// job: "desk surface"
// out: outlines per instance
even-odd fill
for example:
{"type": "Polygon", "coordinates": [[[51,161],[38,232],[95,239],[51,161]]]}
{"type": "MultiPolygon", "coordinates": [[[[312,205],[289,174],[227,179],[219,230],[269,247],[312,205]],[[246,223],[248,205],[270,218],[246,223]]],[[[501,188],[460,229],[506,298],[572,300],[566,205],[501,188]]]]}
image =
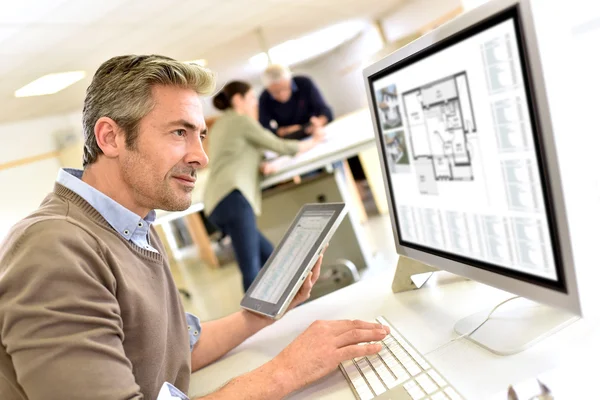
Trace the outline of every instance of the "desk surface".
{"type": "Polygon", "coordinates": [[[282,156],[270,162],[278,169],[276,173],[263,179],[261,187],[268,187],[290,179],[296,175],[300,175],[321,168],[334,162],[343,160],[356,155],[369,148],[375,144],[375,138],[369,110],[365,108],[351,113],[333,121],[324,128],[326,133],[324,142],[309,151],[293,157],[287,156],[282,156]]]}
{"type": "MultiPolygon", "coordinates": [[[[216,390],[232,378],[256,368],[274,357],[312,322],[318,319],[360,319],[371,320],[382,314],[416,347],[424,354],[448,342],[456,336],[453,332],[454,323],[465,316],[483,309],[489,309],[513,295],[472,281],[468,281],[446,273],[439,273],[422,289],[393,295],[390,288],[394,272],[391,268],[377,276],[337,291],[293,310],[281,320],[249,339],[221,360],[192,375],[190,394],[195,395],[205,394],[216,390]]],[[[469,399],[484,399],[506,390],[509,384],[522,381],[555,367],[577,355],[587,354],[600,330],[598,323],[580,320],[522,353],[507,358],[493,355],[467,340],[458,341],[426,357],[469,399]]],[[[355,399],[340,371],[336,370],[324,379],[292,395],[291,399],[355,399]]]]}

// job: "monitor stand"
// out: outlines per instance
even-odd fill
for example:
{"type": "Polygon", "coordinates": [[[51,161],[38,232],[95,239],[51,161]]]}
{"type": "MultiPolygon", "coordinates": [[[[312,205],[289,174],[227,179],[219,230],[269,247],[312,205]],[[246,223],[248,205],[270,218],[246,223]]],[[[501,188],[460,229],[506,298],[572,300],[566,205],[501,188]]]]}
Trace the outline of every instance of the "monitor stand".
{"type": "Polygon", "coordinates": [[[402,255],[400,255],[397,265],[395,274],[392,285],[392,291],[395,293],[417,289],[421,288],[433,274],[433,272],[440,271],[438,269],[402,255]]]}
{"type": "MultiPolygon", "coordinates": [[[[538,342],[562,329],[579,318],[565,311],[547,306],[522,298],[517,298],[506,303],[495,310],[488,321],[467,338],[484,348],[495,354],[504,356],[516,354],[530,347],[538,342]]],[[[457,322],[454,329],[456,333],[462,336],[471,332],[486,319],[491,309],[469,316],[457,322]]]]}

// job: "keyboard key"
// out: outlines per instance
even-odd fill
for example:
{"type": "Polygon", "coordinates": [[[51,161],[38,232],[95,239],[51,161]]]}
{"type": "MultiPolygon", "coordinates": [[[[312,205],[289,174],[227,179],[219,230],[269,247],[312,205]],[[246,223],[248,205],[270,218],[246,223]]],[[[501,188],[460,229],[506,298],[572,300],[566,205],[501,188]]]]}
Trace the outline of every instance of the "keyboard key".
{"type": "Polygon", "coordinates": [[[399,342],[402,346],[406,348],[406,347],[410,345],[408,343],[396,330],[390,332],[390,333],[395,340],[399,342]]]}
{"type": "Polygon", "coordinates": [[[438,390],[438,386],[434,382],[427,374],[423,373],[415,378],[416,380],[423,389],[427,394],[431,394],[438,390]]]}
{"type": "Polygon", "coordinates": [[[409,374],[403,370],[396,374],[397,378],[397,383],[396,381],[395,385],[406,382],[408,380],[411,378],[409,374]]]}
{"type": "Polygon", "coordinates": [[[365,387],[360,390],[357,390],[359,394],[360,398],[360,400],[370,400],[374,399],[374,396],[371,390],[365,385],[365,387]]]}
{"type": "Polygon", "coordinates": [[[422,372],[421,368],[413,361],[411,360],[404,364],[403,363],[404,366],[407,370],[413,377],[417,375],[422,372]]]}
{"type": "Polygon", "coordinates": [[[419,365],[420,365],[423,370],[426,370],[430,368],[431,366],[421,357],[419,356],[415,358],[415,362],[416,360],[419,365]]]}
{"type": "Polygon", "coordinates": [[[372,399],[374,397],[372,392],[367,383],[356,367],[352,360],[342,362],[342,366],[346,372],[352,384],[362,400],[372,399]]]}
{"type": "Polygon", "coordinates": [[[431,400],[449,400],[449,399],[443,392],[439,392],[435,394],[431,397],[431,400]]]}
{"type": "Polygon", "coordinates": [[[419,400],[425,397],[426,396],[422,389],[413,381],[410,381],[410,382],[404,385],[404,387],[412,398],[415,400],[419,400]]]}
{"type": "Polygon", "coordinates": [[[367,381],[371,388],[375,393],[377,395],[383,394],[386,390],[381,381],[369,364],[365,358],[363,358],[356,362],[358,366],[363,373],[367,381]]]}
{"type": "Polygon", "coordinates": [[[405,363],[412,360],[411,356],[405,351],[401,348],[399,344],[395,343],[391,344],[393,345],[388,346],[388,347],[393,355],[398,359],[400,363],[405,363]]]}
{"type": "Polygon", "coordinates": [[[442,388],[446,386],[448,384],[447,383],[435,370],[431,369],[432,370],[427,371],[431,378],[442,388]]]}
{"type": "Polygon", "coordinates": [[[461,396],[451,387],[449,387],[445,389],[445,393],[449,396],[451,400],[463,400],[461,396]]]}
{"type": "Polygon", "coordinates": [[[410,381],[404,384],[403,387],[407,390],[409,390],[413,388],[418,386],[418,385],[415,380],[410,380],[410,381]]]}
{"type": "Polygon", "coordinates": [[[424,364],[421,366],[425,369],[429,369],[429,365],[426,362],[420,355],[415,348],[408,344],[403,345],[412,358],[420,364],[424,364]]]}
{"type": "Polygon", "coordinates": [[[397,373],[400,372],[404,372],[404,370],[397,360],[390,352],[387,348],[384,348],[379,354],[381,357],[383,361],[389,368],[396,377],[398,377],[397,373]]]}
{"type": "Polygon", "coordinates": [[[362,381],[366,386],[366,383],[354,364],[351,360],[342,363],[342,365],[345,371],[352,382],[356,384],[356,383],[360,383],[362,381]]]}
{"type": "Polygon", "coordinates": [[[370,356],[367,358],[383,382],[385,386],[389,389],[395,386],[394,384],[396,380],[390,371],[383,362],[381,358],[377,355],[373,356],[370,356]]]}

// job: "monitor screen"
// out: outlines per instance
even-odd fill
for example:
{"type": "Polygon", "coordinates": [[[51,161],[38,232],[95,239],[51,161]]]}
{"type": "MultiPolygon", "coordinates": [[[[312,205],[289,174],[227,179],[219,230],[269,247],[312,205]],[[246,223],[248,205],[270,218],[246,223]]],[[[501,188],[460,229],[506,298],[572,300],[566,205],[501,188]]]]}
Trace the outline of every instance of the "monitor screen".
{"type": "Polygon", "coordinates": [[[535,104],[530,87],[517,7],[513,8],[412,55],[369,77],[380,139],[400,244],[488,270],[541,283],[559,290],[565,290],[551,200],[545,171],[542,146],[535,115],[535,104]]]}

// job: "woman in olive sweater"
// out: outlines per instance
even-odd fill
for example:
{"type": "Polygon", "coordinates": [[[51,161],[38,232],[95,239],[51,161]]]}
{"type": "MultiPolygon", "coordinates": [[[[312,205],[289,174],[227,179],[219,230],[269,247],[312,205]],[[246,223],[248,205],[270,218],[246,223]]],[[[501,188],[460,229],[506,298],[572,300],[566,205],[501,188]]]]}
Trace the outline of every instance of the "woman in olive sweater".
{"type": "Polygon", "coordinates": [[[321,132],[317,132],[309,139],[302,141],[281,139],[262,127],[258,121],[258,103],[254,91],[248,83],[237,81],[231,81],[213,99],[214,106],[224,112],[210,130],[208,148],[210,156],[209,173],[204,196],[205,212],[210,222],[231,238],[236,259],[242,273],[244,292],[248,289],[273,250],[273,246],[259,231],[256,224],[256,215],[260,215],[261,211],[260,169],[264,150],[270,150],[280,154],[293,155],[310,149],[320,140],[321,132]]]}

